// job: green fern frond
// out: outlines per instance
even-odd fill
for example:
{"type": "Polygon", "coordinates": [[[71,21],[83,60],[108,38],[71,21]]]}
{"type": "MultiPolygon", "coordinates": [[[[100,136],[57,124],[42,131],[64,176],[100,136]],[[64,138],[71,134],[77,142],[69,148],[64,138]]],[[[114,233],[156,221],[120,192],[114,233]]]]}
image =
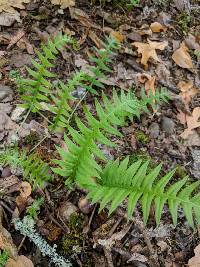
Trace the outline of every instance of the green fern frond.
{"type": "Polygon", "coordinates": [[[174,225],[177,225],[177,215],[179,207],[183,208],[187,220],[190,226],[194,227],[193,214],[199,224],[200,222],[200,193],[192,194],[199,186],[200,182],[198,181],[184,187],[189,177],[187,177],[165,188],[173,176],[175,170],[171,171],[164,176],[158,178],[162,165],[162,163],[148,173],[147,170],[149,161],[143,162],[140,159],[128,167],[129,158],[127,157],[121,162],[117,159],[116,161],[108,163],[101,173],[99,173],[98,180],[96,184],[84,185],[89,191],[87,198],[92,199],[92,203],[100,202],[100,211],[109,204],[109,215],[126,199],[128,199],[127,210],[129,220],[130,219],[137,203],[140,202],[142,208],[144,224],[146,224],[149,216],[151,204],[154,204],[155,210],[155,217],[157,225],[159,224],[163,208],[165,204],[168,204],[170,213],[171,213],[174,225]]]}
{"type": "Polygon", "coordinates": [[[42,109],[40,102],[49,102],[49,96],[51,93],[50,89],[52,88],[52,85],[47,78],[51,78],[55,77],[55,74],[50,72],[48,69],[54,67],[54,66],[51,62],[55,60],[58,53],[61,48],[66,44],[72,42],[71,38],[65,35],[63,36],[60,32],[53,41],[49,40],[47,45],[42,44],[41,49],[43,51],[35,51],[38,57],[37,61],[33,59],[32,61],[33,69],[27,67],[28,74],[30,78],[26,79],[21,79],[19,82],[19,88],[22,94],[22,99],[25,103],[24,102],[23,106],[29,109],[33,112],[36,112],[42,109]]]}
{"type": "Polygon", "coordinates": [[[51,180],[50,169],[47,163],[44,162],[38,155],[33,153],[34,154],[27,155],[25,151],[20,152],[16,149],[8,149],[5,151],[0,153],[0,165],[3,166],[9,165],[13,168],[17,168],[21,169],[23,178],[24,179],[28,181],[32,184],[34,189],[37,187],[44,187],[45,183],[51,180]]]}
{"type": "Polygon", "coordinates": [[[97,94],[97,92],[94,87],[100,88],[104,88],[103,82],[101,81],[106,79],[106,77],[105,73],[110,73],[113,71],[109,68],[108,64],[112,62],[111,57],[116,53],[114,53],[118,48],[119,50],[119,43],[113,38],[106,38],[103,49],[98,49],[94,46],[94,50],[97,56],[94,56],[90,57],[90,61],[95,65],[93,67],[92,65],[89,69],[92,74],[93,75],[85,74],[84,81],[82,84],[83,87],[89,91],[95,94],[97,94]]]}
{"type": "Polygon", "coordinates": [[[51,96],[53,103],[49,108],[50,111],[55,115],[53,118],[53,124],[49,127],[53,130],[54,130],[58,128],[67,128],[68,126],[68,119],[70,115],[71,109],[71,108],[68,101],[73,100],[72,94],[71,94],[77,87],[81,82],[83,80],[84,74],[83,72],[76,72],[71,80],[70,78],[66,86],[63,82],[59,82],[56,94],[52,94],[51,96]]]}
{"type": "MultiPolygon", "coordinates": [[[[70,184],[71,182],[75,181],[79,184],[85,183],[85,181],[91,182],[91,177],[98,177],[98,173],[100,170],[100,166],[95,162],[94,156],[102,160],[106,159],[96,143],[100,143],[112,147],[116,145],[106,137],[111,134],[112,135],[121,136],[121,134],[116,127],[124,125],[126,117],[132,118],[133,115],[140,117],[141,112],[148,110],[146,104],[147,103],[152,105],[155,99],[159,100],[159,95],[151,96],[152,104],[149,100],[147,101],[146,96],[139,101],[133,93],[129,92],[125,94],[123,90],[119,96],[114,90],[112,102],[102,93],[103,107],[96,99],[95,103],[97,118],[92,115],[87,107],[84,110],[87,123],[86,125],[78,118],[76,118],[77,130],[71,127],[68,128],[71,139],[66,134],[64,138],[68,151],[58,147],[57,148],[62,160],[55,160],[59,167],[53,169],[54,172],[64,177],[68,177],[66,184],[70,184]]],[[[165,91],[162,91],[160,98],[166,97],[165,91]]]]}

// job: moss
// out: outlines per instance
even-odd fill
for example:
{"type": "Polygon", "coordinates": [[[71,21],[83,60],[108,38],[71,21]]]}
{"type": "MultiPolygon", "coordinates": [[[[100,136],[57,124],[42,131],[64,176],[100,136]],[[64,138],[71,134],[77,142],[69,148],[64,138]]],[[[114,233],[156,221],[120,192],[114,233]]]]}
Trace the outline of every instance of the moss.
{"type": "Polygon", "coordinates": [[[33,146],[39,141],[39,137],[37,133],[35,132],[31,132],[29,136],[28,134],[28,136],[24,138],[24,145],[28,145],[33,146]]]}
{"type": "Polygon", "coordinates": [[[184,34],[188,34],[187,33],[189,30],[191,20],[191,16],[186,12],[184,12],[186,11],[182,12],[178,15],[177,19],[178,25],[179,25],[181,29],[184,34]]]}
{"type": "Polygon", "coordinates": [[[147,144],[149,141],[149,139],[145,133],[139,130],[136,130],[135,133],[135,137],[138,142],[142,144],[147,144]]]}
{"type": "Polygon", "coordinates": [[[73,213],[70,218],[68,225],[70,232],[70,233],[66,235],[62,238],[61,243],[59,246],[62,254],[66,254],[71,255],[75,253],[80,253],[82,249],[82,245],[84,237],[83,234],[83,229],[84,217],[82,214],[74,213],[73,213]]]}
{"type": "Polygon", "coordinates": [[[176,171],[174,175],[174,177],[181,179],[188,175],[187,171],[186,170],[183,166],[179,165],[176,166],[176,171]]]}

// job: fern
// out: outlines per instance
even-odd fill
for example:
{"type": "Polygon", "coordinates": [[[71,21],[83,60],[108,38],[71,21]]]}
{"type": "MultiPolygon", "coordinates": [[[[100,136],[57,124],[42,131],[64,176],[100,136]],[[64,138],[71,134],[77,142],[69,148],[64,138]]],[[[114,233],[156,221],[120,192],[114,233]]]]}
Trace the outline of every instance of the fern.
{"type": "Polygon", "coordinates": [[[84,74],[83,72],[78,72],[74,74],[73,78],[68,81],[67,85],[66,86],[63,82],[59,82],[59,85],[58,85],[56,94],[52,94],[51,99],[52,97],[53,103],[49,106],[49,110],[55,115],[53,118],[53,122],[50,128],[54,130],[57,128],[67,128],[68,126],[68,119],[70,115],[71,109],[71,108],[68,101],[73,100],[73,98],[71,94],[81,82],[83,80],[84,74]]]}
{"type": "Polygon", "coordinates": [[[112,61],[110,57],[115,54],[113,52],[119,48],[119,43],[113,38],[107,38],[103,49],[98,49],[94,47],[95,52],[98,56],[92,56],[90,57],[90,61],[96,65],[90,67],[89,69],[91,73],[91,75],[89,74],[85,74],[84,78],[84,82],[82,84],[83,87],[89,91],[93,93],[97,94],[97,92],[94,87],[100,88],[104,88],[102,81],[106,79],[105,71],[106,72],[112,72],[112,70],[108,67],[108,63],[111,63],[112,61]]]}
{"type": "Polygon", "coordinates": [[[22,172],[23,178],[29,181],[33,186],[33,188],[40,187],[44,187],[45,183],[51,180],[51,176],[49,173],[50,169],[47,163],[44,162],[38,155],[33,153],[34,154],[27,155],[24,151],[20,153],[17,149],[8,149],[5,151],[0,153],[0,165],[2,166],[9,165],[13,168],[20,168],[22,172]]]}
{"type": "Polygon", "coordinates": [[[53,41],[49,40],[47,45],[43,44],[41,48],[42,52],[36,51],[37,57],[38,55],[39,62],[33,59],[32,61],[33,69],[27,67],[28,75],[33,78],[25,79],[21,79],[19,83],[20,90],[22,94],[22,99],[25,103],[22,105],[27,108],[32,112],[36,112],[42,109],[40,102],[49,102],[49,96],[51,92],[52,85],[48,79],[48,78],[52,78],[56,76],[55,74],[50,72],[48,69],[55,66],[50,62],[55,60],[59,50],[67,43],[71,43],[72,39],[66,35],[58,34],[53,41]]]}
{"type": "Polygon", "coordinates": [[[126,94],[122,91],[119,97],[115,91],[113,93],[113,99],[112,103],[104,94],[102,96],[104,109],[101,104],[96,100],[95,104],[97,116],[99,118],[95,118],[89,111],[87,107],[85,109],[85,115],[87,122],[87,126],[78,118],[76,118],[77,130],[71,127],[68,128],[71,139],[65,134],[64,138],[68,151],[58,147],[57,148],[62,160],[54,160],[58,164],[58,168],[53,168],[54,172],[64,177],[68,177],[65,184],[71,184],[74,180],[79,184],[85,183],[86,180],[89,184],[91,181],[90,177],[97,177],[101,167],[95,162],[94,156],[95,156],[102,160],[105,160],[104,155],[98,147],[97,142],[113,147],[114,145],[107,137],[108,134],[119,136],[121,136],[120,132],[115,127],[124,125],[126,117],[138,116],[144,111],[148,111],[147,106],[149,104],[153,105],[155,99],[158,101],[162,99],[166,101],[166,94],[163,90],[160,95],[158,92],[155,96],[151,96],[147,97],[144,93],[142,99],[138,100],[135,95],[130,92],[126,94]]]}
{"type": "Polygon", "coordinates": [[[162,164],[159,165],[148,173],[147,172],[149,161],[143,163],[142,160],[138,160],[129,167],[128,166],[129,158],[127,157],[120,163],[118,159],[113,162],[109,162],[103,170],[98,176],[99,177],[97,183],[88,185],[87,183],[85,186],[89,191],[88,198],[92,199],[92,203],[100,202],[100,210],[101,210],[110,203],[109,214],[110,214],[128,197],[127,211],[129,220],[131,218],[137,202],[140,201],[142,208],[144,224],[146,224],[148,219],[151,205],[154,203],[155,209],[155,215],[156,223],[159,224],[163,208],[165,203],[168,203],[170,213],[171,213],[174,225],[177,225],[177,216],[178,208],[182,207],[189,224],[194,228],[193,214],[194,214],[198,223],[200,223],[200,192],[193,196],[192,193],[199,187],[200,181],[191,184],[184,187],[187,181],[188,176],[166,188],[166,186],[173,176],[175,170],[171,171],[164,176],[158,179],[162,164]]]}

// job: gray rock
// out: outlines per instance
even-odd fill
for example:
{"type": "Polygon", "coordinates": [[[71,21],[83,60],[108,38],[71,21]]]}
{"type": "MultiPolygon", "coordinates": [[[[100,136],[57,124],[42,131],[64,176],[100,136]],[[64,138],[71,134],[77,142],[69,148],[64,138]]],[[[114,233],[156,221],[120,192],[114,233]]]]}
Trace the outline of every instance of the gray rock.
{"type": "Polygon", "coordinates": [[[155,122],[153,122],[149,127],[149,133],[151,138],[157,138],[159,135],[160,129],[159,128],[159,124],[155,122]]]}
{"type": "Polygon", "coordinates": [[[2,170],[1,177],[4,178],[11,176],[12,172],[11,174],[11,169],[8,167],[6,167],[2,170]]]}
{"type": "Polygon", "coordinates": [[[8,97],[12,97],[13,92],[11,88],[9,86],[1,85],[0,86],[0,101],[4,100],[8,97]]]}
{"type": "Polygon", "coordinates": [[[173,133],[175,128],[175,124],[173,120],[167,117],[163,117],[161,121],[161,127],[163,131],[169,134],[172,134],[173,133]]]}
{"type": "Polygon", "coordinates": [[[0,112],[3,112],[7,114],[10,114],[11,110],[12,112],[12,108],[11,104],[7,103],[0,103],[0,112]]]}
{"type": "Polygon", "coordinates": [[[200,179],[200,149],[195,149],[191,151],[192,156],[193,160],[193,167],[191,171],[191,173],[196,177],[194,178],[200,179]]]}
{"type": "Polygon", "coordinates": [[[11,115],[11,119],[14,121],[18,122],[22,120],[23,119],[23,115],[25,114],[26,109],[22,107],[18,106],[13,110],[13,111],[11,115]]]}

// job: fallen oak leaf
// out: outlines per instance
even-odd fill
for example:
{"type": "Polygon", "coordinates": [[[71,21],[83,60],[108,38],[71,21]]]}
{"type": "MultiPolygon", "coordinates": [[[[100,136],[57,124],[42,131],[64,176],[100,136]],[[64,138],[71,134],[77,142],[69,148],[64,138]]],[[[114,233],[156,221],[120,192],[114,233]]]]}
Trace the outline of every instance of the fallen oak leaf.
{"type": "Polygon", "coordinates": [[[150,27],[152,31],[152,32],[156,33],[163,32],[161,31],[165,32],[167,29],[167,28],[158,22],[153,22],[155,23],[151,23],[150,27]]]}
{"type": "Polygon", "coordinates": [[[164,50],[168,44],[168,42],[167,41],[161,42],[157,42],[148,40],[148,43],[135,42],[131,44],[136,47],[137,47],[138,53],[142,55],[141,62],[142,66],[143,64],[146,69],[148,66],[148,64],[147,64],[150,58],[152,58],[156,61],[159,61],[159,59],[157,55],[156,50],[164,50]]]}
{"type": "Polygon", "coordinates": [[[193,81],[187,81],[189,82],[181,81],[177,84],[177,88],[179,88],[181,92],[179,95],[181,96],[183,101],[186,104],[184,105],[188,105],[193,97],[198,93],[198,89],[194,87],[193,86],[193,81]]]}
{"type": "Polygon", "coordinates": [[[155,86],[156,76],[152,76],[148,74],[144,74],[146,73],[142,74],[138,74],[137,77],[139,82],[145,84],[145,90],[147,93],[151,92],[154,96],[155,94],[155,86]]]}
{"type": "Polygon", "coordinates": [[[60,8],[63,9],[64,9],[75,6],[75,0],[51,0],[51,3],[54,5],[60,5],[60,8]]]}
{"type": "Polygon", "coordinates": [[[181,135],[181,136],[183,139],[187,139],[189,135],[193,134],[193,130],[199,127],[200,127],[200,122],[198,122],[198,121],[200,117],[200,107],[197,107],[193,109],[192,116],[186,115],[186,119],[187,127],[181,135]]]}
{"type": "Polygon", "coordinates": [[[177,65],[183,68],[190,69],[194,68],[192,61],[192,60],[189,53],[188,52],[188,48],[183,41],[180,46],[177,50],[175,50],[172,56],[172,58],[177,65]]]}

